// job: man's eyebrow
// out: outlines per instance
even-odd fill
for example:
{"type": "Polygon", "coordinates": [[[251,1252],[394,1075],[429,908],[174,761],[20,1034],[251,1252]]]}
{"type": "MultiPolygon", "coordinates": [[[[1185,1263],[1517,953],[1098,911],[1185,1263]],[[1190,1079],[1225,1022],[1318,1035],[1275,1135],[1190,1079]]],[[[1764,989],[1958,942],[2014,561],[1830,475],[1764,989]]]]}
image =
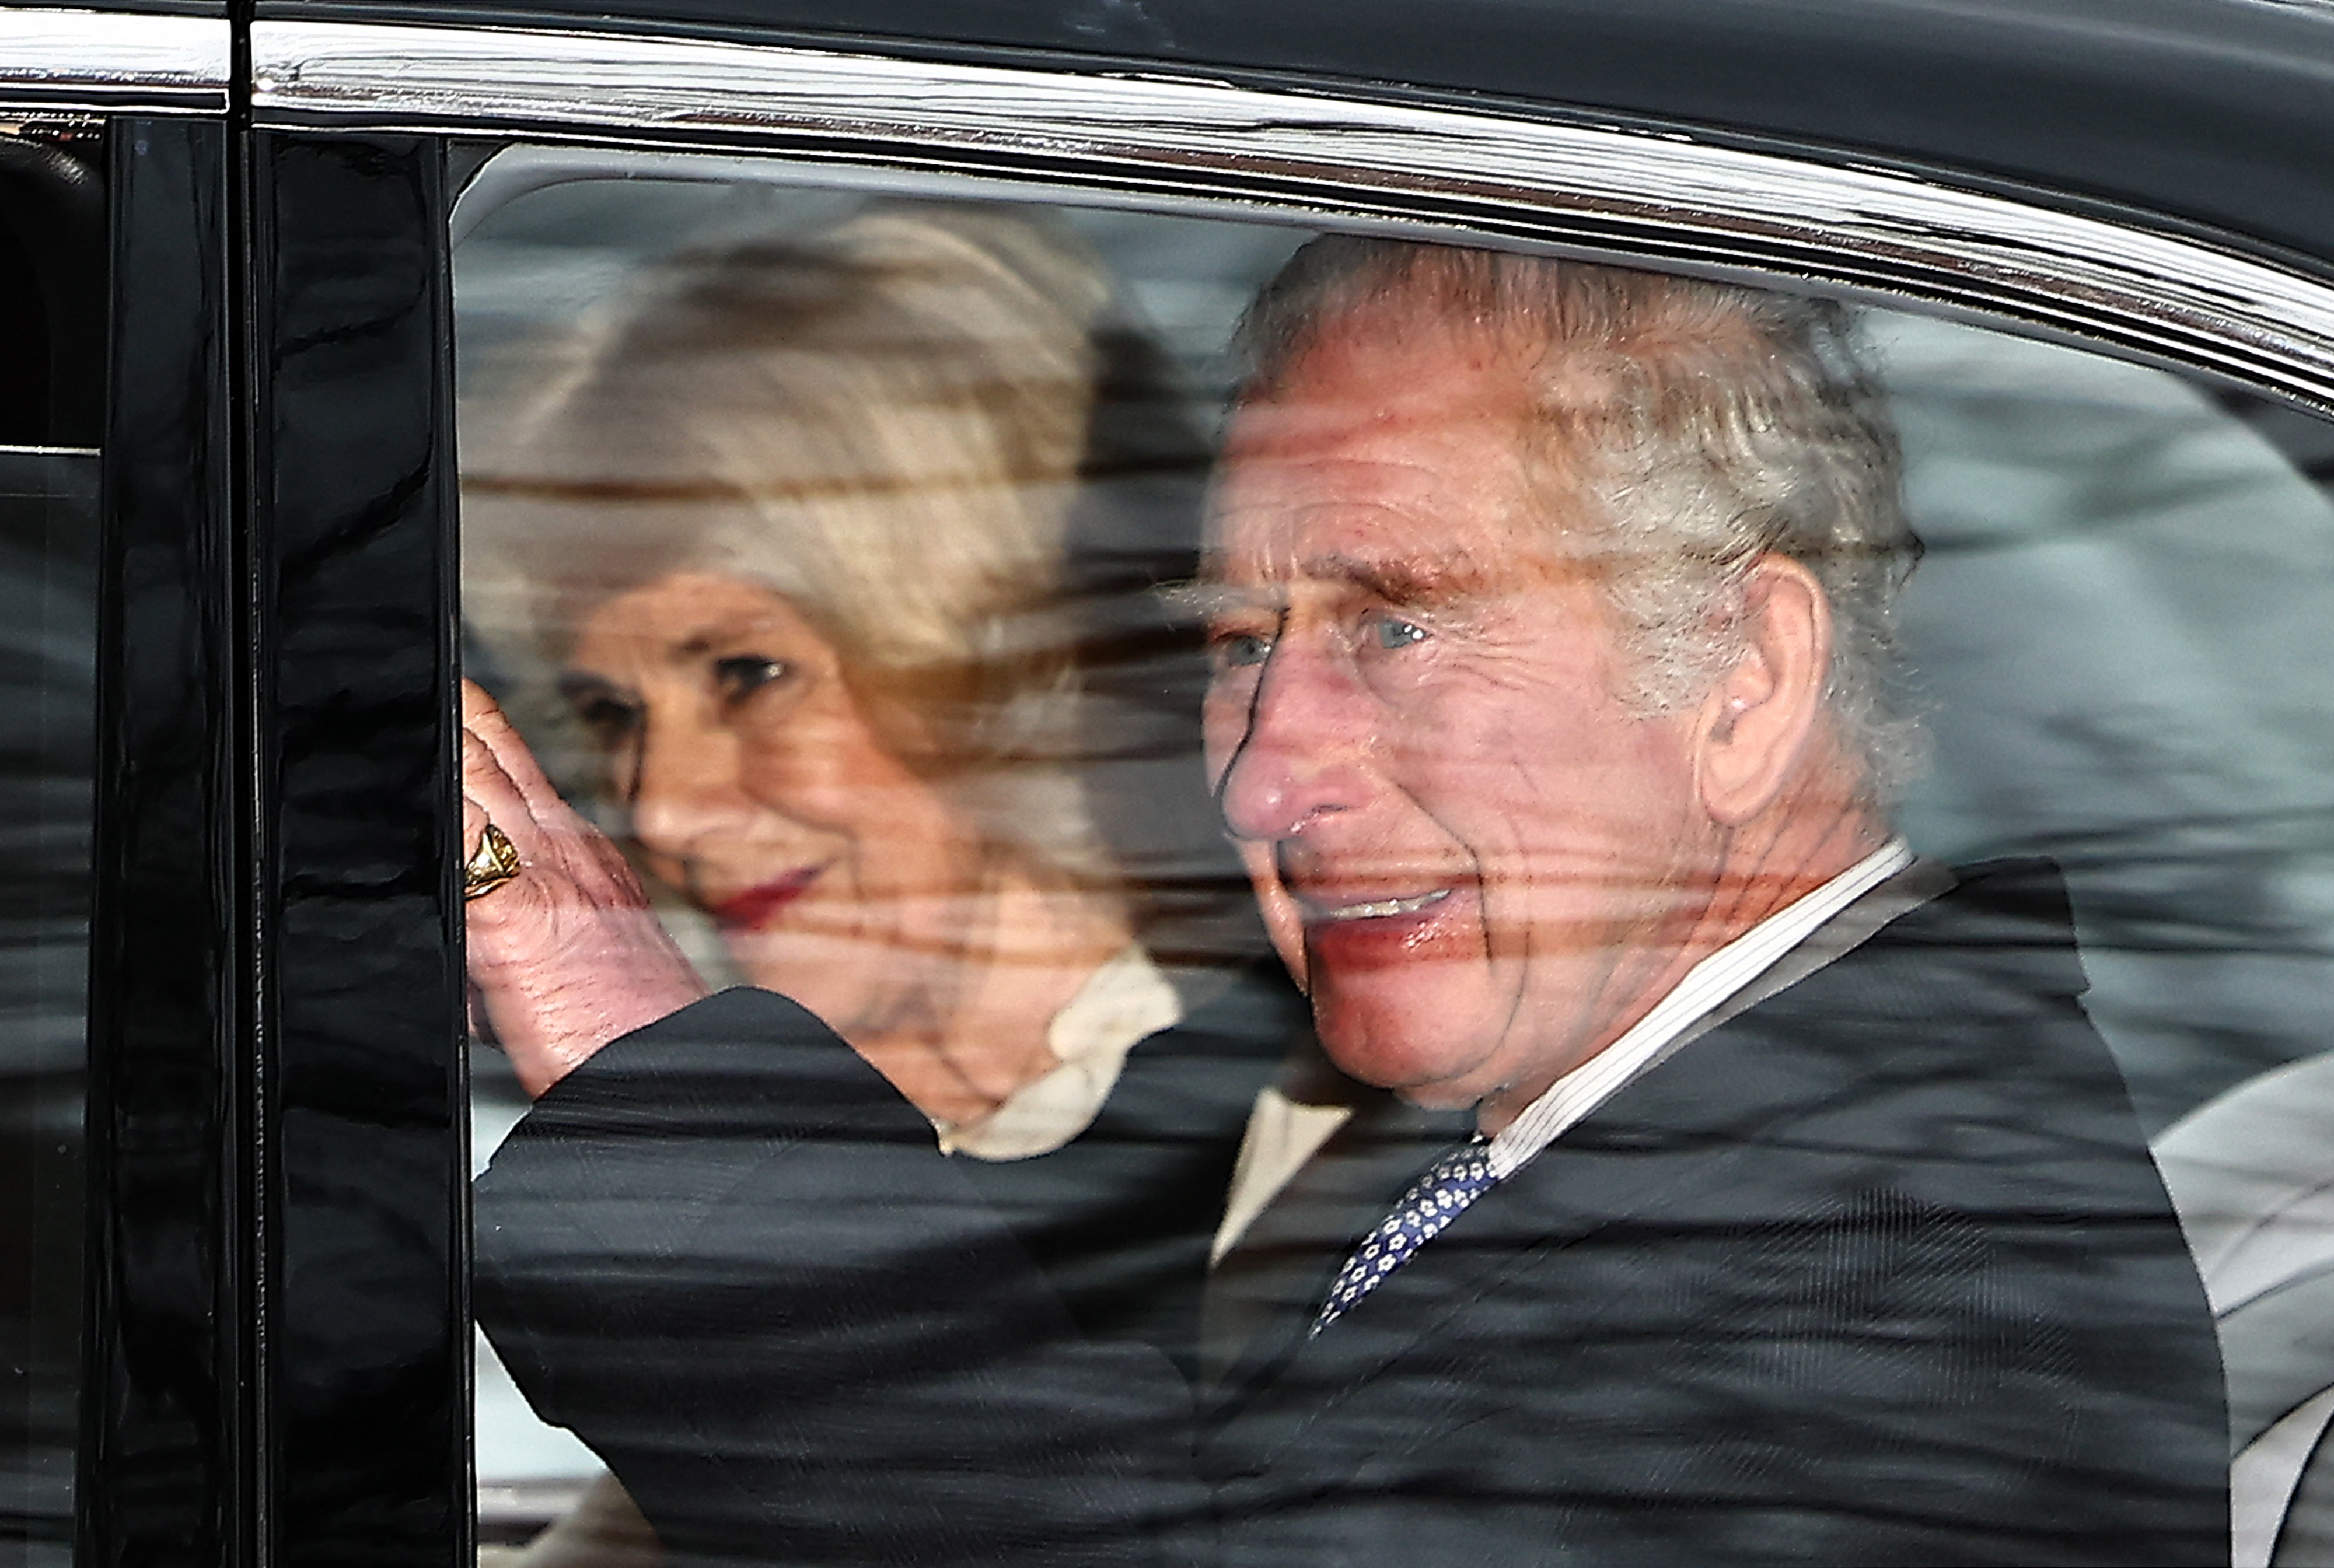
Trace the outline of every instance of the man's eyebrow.
{"type": "Polygon", "coordinates": [[[1452,552],[1439,555],[1361,556],[1336,553],[1309,557],[1304,563],[1302,575],[1312,580],[1350,583],[1397,607],[1430,607],[1476,598],[1490,591],[1497,577],[1482,562],[1465,553],[1452,552]]]}
{"type": "MultiPolygon", "coordinates": [[[[1328,582],[1355,587],[1394,606],[1418,608],[1450,604],[1490,593],[1503,575],[1471,554],[1454,551],[1440,555],[1361,556],[1332,552],[1306,558],[1295,577],[1296,582],[1328,582]]],[[[1160,592],[1169,605],[1206,619],[1258,609],[1278,611],[1288,605],[1289,583],[1278,580],[1243,586],[1201,578],[1166,587],[1160,592]]]]}

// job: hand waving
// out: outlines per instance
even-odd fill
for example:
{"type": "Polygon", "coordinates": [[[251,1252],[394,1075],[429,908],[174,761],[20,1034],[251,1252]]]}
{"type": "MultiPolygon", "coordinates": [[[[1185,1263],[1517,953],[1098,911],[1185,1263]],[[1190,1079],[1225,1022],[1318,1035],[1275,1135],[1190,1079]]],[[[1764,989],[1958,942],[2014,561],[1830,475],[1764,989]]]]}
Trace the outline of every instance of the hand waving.
{"type": "Polygon", "coordinates": [[[654,915],[632,868],[617,847],[561,800],[507,718],[483,690],[467,679],[462,685],[464,847],[475,852],[489,821],[508,838],[524,867],[519,876],[466,904],[468,975],[525,1089],[538,1096],[606,1044],[704,996],[708,988],[654,915]]]}

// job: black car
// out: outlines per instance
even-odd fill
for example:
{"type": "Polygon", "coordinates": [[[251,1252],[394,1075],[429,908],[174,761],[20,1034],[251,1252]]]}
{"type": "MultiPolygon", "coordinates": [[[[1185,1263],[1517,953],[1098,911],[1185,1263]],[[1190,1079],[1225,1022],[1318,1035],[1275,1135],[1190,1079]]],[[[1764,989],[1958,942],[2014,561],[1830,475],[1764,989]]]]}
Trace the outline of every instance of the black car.
{"type": "MultiPolygon", "coordinates": [[[[2235,1563],[2334,1563],[2334,1467],[2313,1462],[2334,1420],[2334,9],[2319,0],[1463,0],[1432,7],[1365,0],[668,0],[485,6],[437,0],[149,0],[81,10],[0,4],[0,764],[7,1205],[0,1564],[505,1562],[594,1486],[601,1459],[533,1412],[471,1325],[470,1178],[528,1101],[466,995],[458,679],[466,671],[504,699],[555,782],[586,802],[594,710],[535,657],[478,523],[513,493],[514,430],[672,259],[848,231],[873,215],[1003,215],[1077,253],[1168,392],[1134,440],[1170,476],[1142,505],[1193,511],[1238,379],[1234,329],[1252,295],[1315,234],[1352,234],[1603,263],[1847,303],[1897,413],[1908,510],[1926,548],[1901,618],[1930,760],[1896,815],[1914,851],[1950,861],[2046,855],[2063,867],[2098,1024],[2172,1193],[2217,1323],[2228,1382],[2235,1563]]],[[[1247,887],[1172,796],[1199,776],[1177,675],[1112,690],[1150,729],[1110,753],[1148,887],[1189,933],[1245,919],[1247,887]]],[[[605,799],[594,817],[632,855],[680,945],[713,982],[760,976],[723,899],[658,871],[657,847],[605,799]]],[[[545,560],[584,548],[545,526],[545,560]]]]}

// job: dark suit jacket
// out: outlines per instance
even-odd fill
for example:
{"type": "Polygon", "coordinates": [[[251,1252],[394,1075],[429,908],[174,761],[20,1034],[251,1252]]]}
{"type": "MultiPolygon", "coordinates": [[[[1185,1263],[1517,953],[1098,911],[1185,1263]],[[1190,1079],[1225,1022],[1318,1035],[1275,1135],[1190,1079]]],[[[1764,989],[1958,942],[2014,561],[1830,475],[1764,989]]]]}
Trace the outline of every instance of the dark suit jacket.
{"type": "Polygon", "coordinates": [[[482,1314],[531,1398],[599,1446],[675,1544],[763,1561],[940,1563],[1215,1560],[1244,1564],[2200,1563],[2225,1560],[2225,1439],[2217,1362],[2201,1292],[2107,1053],[2075,1001],[2082,985],[2055,878],[1981,875],[1660,1063],[1487,1196],[1323,1337],[1262,1353],[1195,1428],[1181,1380],[1142,1341],[1076,1332],[1043,1273],[951,1163],[832,1073],[803,1075],[774,1121],[766,1073],[726,1093],[671,1085],[676,1063],[720,1058],[687,1014],[549,1096],[482,1190],[482,1314]]]}
{"type": "Polygon", "coordinates": [[[1309,1018],[1276,962],[1253,967],[1179,1025],[1137,1044],[1095,1122],[1065,1149],[1024,1161],[989,1162],[940,1155],[930,1123],[812,1015],[766,991],[728,990],[609,1046],[541,1100],[495,1159],[477,1189],[477,1314],[539,1414],[576,1430],[611,1464],[679,1562],[1046,1563],[1175,1559],[1207,1508],[1190,1466],[1188,1370],[1206,1258],[1250,1104],[1309,1018]]]}

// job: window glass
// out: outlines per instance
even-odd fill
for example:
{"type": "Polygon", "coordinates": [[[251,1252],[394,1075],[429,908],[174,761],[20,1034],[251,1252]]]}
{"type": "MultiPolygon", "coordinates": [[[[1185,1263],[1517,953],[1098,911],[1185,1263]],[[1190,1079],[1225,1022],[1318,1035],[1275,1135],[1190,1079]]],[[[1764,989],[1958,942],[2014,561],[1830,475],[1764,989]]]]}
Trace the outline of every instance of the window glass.
{"type": "Polygon", "coordinates": [[[102,168],[96,128],[75,121],[43,121],[23,126],[0,121],[0,295],[7,330],[0,338],[0,445],[95,446],[101,407],[102,318],[106,269],[102,168]]]}
{"type": "Polygon", "coordinates": [[[0,1257],[0,1563],[61,1564],[71,1560],[83,1235],[81,1159],[85,1049],[93,746],[98,399],[102,384],[103,207],[97,136],[86,127],[0,127],[0,1184],[8,1194],[0,1257]]]}
{"type": "Polygon", "coordinates": [[[1537,1561],[1553,1540],[1587,1560],[2191,1561],[2224,1542],[2233,1436],[2241,1551],[2314,1537],[2334,1358],[2295,1352],[2330,1249],[2307,1211],[2334,1142],[2321,1000],[2334,978],[2334,723],[2315,676],[2334,656],[2333,440],[2316,418],[2172,372],[1963,323],[1579,261],[1027,199],[749,161],[518,147],[487,159],[454,216],[464,501],[465,798],[479,1200],[481,1538],[520,1561],[1103,1560],[1139,1541],[1177,1561],[1537,1561]]]}

